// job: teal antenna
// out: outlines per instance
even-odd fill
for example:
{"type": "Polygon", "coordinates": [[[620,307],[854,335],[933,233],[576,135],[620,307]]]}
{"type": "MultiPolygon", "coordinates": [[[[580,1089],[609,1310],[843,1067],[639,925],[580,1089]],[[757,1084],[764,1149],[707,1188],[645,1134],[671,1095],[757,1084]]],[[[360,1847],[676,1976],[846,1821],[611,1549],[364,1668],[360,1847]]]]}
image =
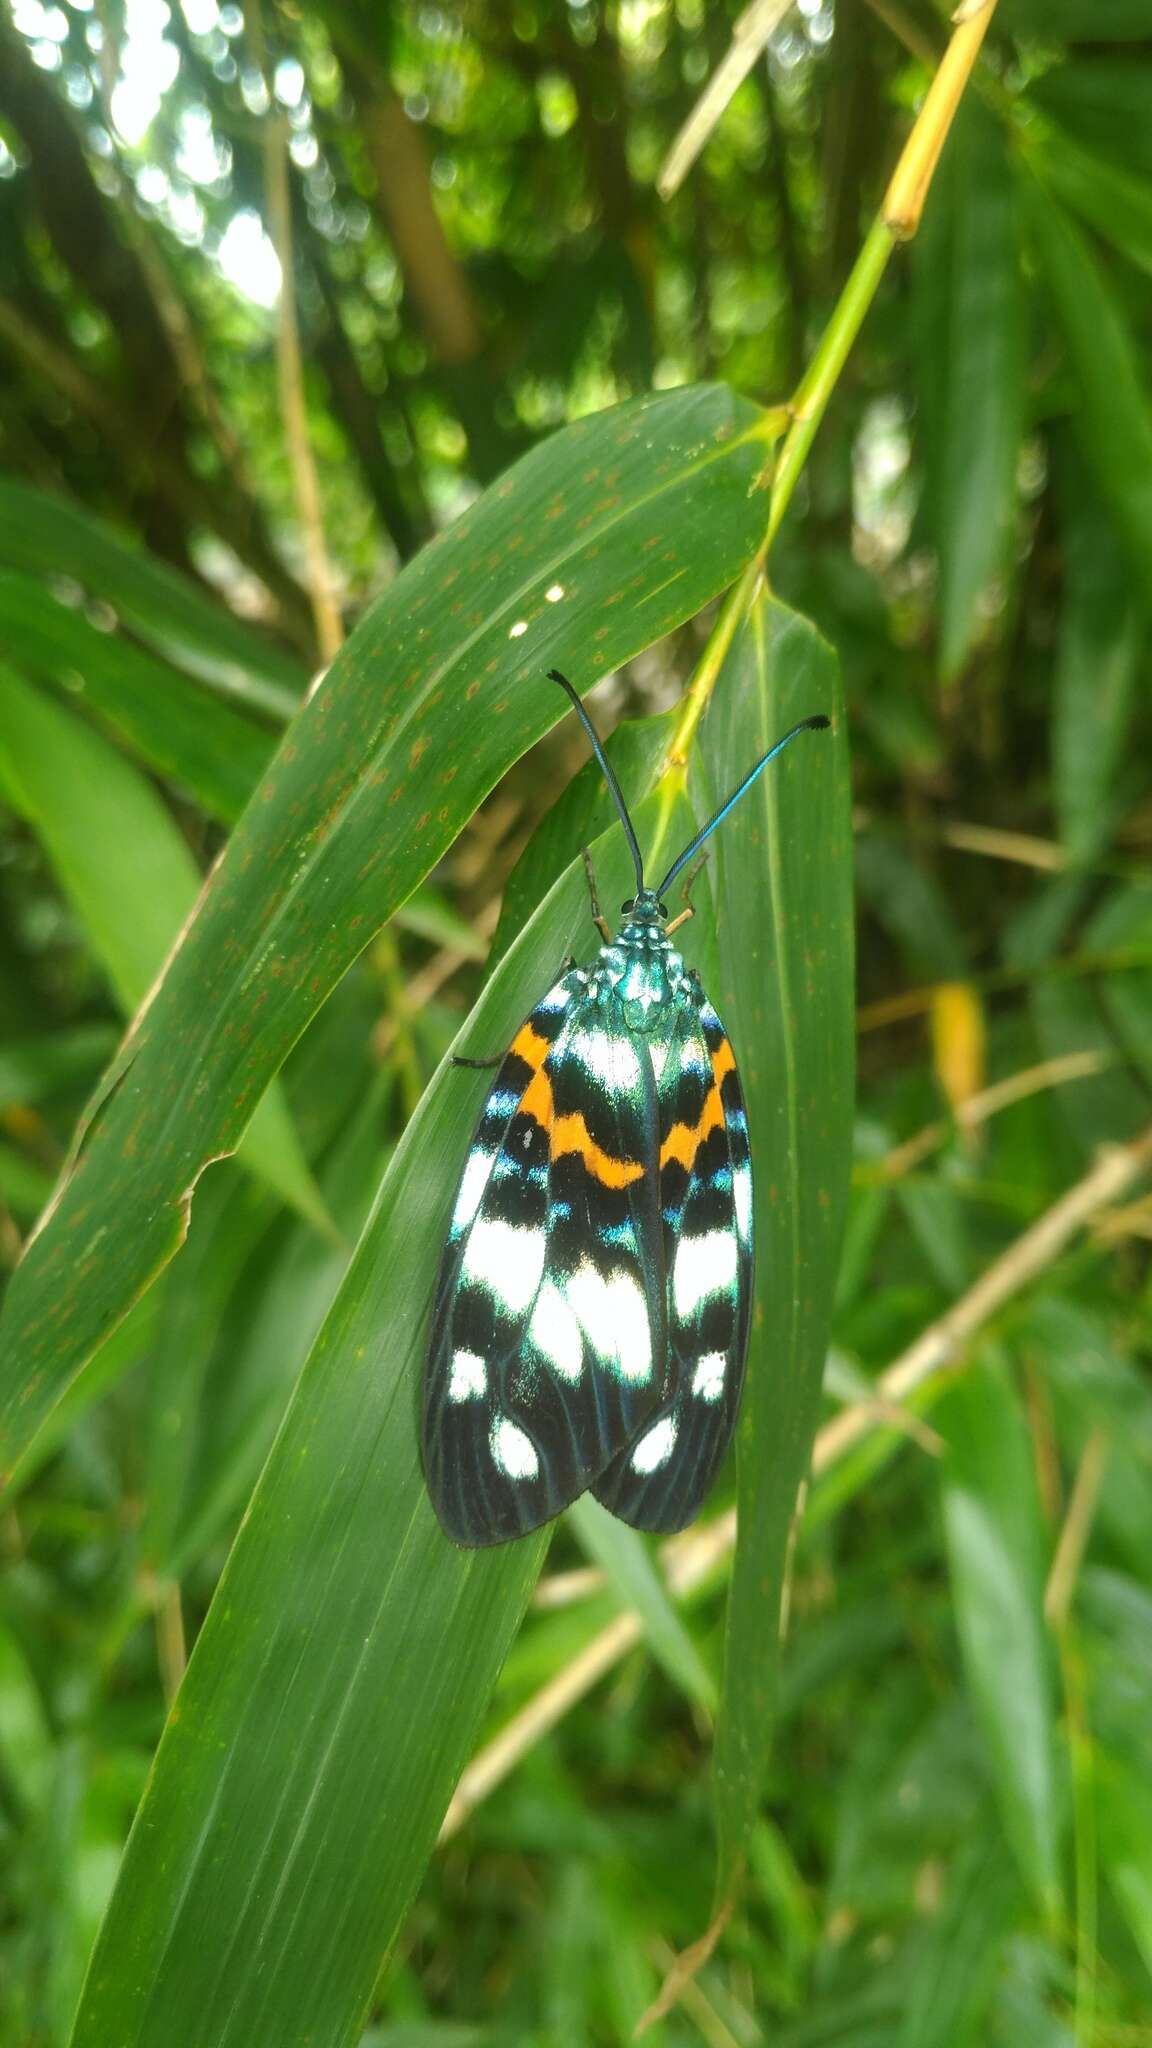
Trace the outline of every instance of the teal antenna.
{"type": "Polygon", "coordinates": [[[595,730],[574,687],[560,671],[548,671],[548,678],[558,683],[568,696],[589,740],[605,779],[622,823],[633,859],[637,882],[637,894],[642,893],[644,886],[642,857],[622,792],[595,730]]]}
{"type": "Polygon", "coordinates": [[[799,722],[781,737],[759,760],[696,836],[677,858],[654,893],[661,901],[672,882],[748,789],[768,764],[802,732],[830,728],[831,721],[827,715],[816,714],[799,722]]]}
{"type": "MultiPolygon", "coordinates": [[[[829,728],[831,721],[825,714],[816,714],[799,722],[787,732],[761,757],[702,829],[677,858],[653,894],[660,903],[673,881],[770,762],[802,732],[829,728]]],[[[622,792],[596,732],[573,685],[560,671],[552,670],[547,673],[566,693],[587,735],[612,797],[626,835],[635,868],[638,896],[645,892],[642,856],[622,792]]]]}

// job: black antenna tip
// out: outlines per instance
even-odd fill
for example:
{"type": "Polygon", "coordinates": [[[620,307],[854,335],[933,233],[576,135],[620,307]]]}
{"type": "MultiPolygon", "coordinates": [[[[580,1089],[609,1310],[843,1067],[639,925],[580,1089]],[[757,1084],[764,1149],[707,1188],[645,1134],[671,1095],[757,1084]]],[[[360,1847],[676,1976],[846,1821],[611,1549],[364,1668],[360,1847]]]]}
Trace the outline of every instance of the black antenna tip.
{"type": "Polygon", "coordinates": [[[821,713],[812,716],[802,722],[800,729],[807,729],[816,730],[830,728],[832,722],[829,716],[821,713]]]}
{"type": "Polygon", "coordinates": [[[561,672],[556,669],[552,669],[547,672],[547,678],[554,681],[567,690],[571,690],[572,686],[569,681],[561,672]]]}

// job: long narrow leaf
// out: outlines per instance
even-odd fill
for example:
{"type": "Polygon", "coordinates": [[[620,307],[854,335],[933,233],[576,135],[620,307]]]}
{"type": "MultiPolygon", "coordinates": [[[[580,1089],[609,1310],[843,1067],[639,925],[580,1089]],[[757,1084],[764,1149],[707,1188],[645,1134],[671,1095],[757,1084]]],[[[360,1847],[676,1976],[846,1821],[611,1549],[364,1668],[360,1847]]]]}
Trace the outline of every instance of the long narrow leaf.
{"type": "MultiPolygon", "coordinates": [[[[200,1637],[162,1746],[91,1971],[73,2047],[244,2048],[264,2040],[281,2048],[334,2048],[353,2039],[385,1953],[405,1913],[537,1572],[545,1535],[475,1554],[455,1550],[436,1524],[423,1484],[417,1449],[417,1388],[434,1273],[483,1080],[444,1064],[404,1135],[355,1258],[305,1369],[200,1637]]],[[[468,1054],[505,1044],[572,944],[586,948],[589,930],[583,869],[573,862],[497,969],[458,1044],[468,1054]]],[[[625,892],[631,869],[618,828],[596,850],[607,887],[625,892]]]]}
{"type": "MultiPolygon", "coordinates": [[[[0,785],[37,833],[127,1016],[144,1000],[198,894],[201,878],[188,846],[150,784],[99,733],[6,668],[0,667],[0,785]]],[[[244,1160],[300,1212],[322,1228],[330,1226],[278,1087],[260,1102],[243,1141],[244,1160]]]]}
{"type": "Polygon", "coordinates": [[[756,1288],[747,1383],[738,1436],[739,1534],[730,1589],[724,1677],[716,1744],[720,1892],[728,1894],[745,1859],[761,1796],[775,1704],[782,1591],[789,1533],[815,1427],[847,1196],[851,1145],[854,1053],[851,828],[846,739],[834,656],[810,624],[778,603],[763,600],[732,653],[717,686],[703,737],[709,777],[716,791],[728,789],[766,743],[804,716],[824,710],[837,720],[834,732],[806,735],[763,777],[715,843],[721,1013],[730,1030],[747,1096],[755,1184],[756,1288]]]}
{"type": "Polygon", "coordinates": [[[1033,177],[1024,186],[1030,225],[1063,334],[1080,397],[1076,417],[1086,455],[1111,512],[1138,586],[1147,597],[1152,594],[1152,406],[1142,372],[1138,345],[1125,320],[1119,301],[1081,230],[1033,177]]]}
{"type": "Polygon", "coordinates": [[[560,695],[542,674],[558,662],[586,684],[692,613],[739,569],[760,535],[764,505],[752,485],[764,462],[764,417],[720,388],[705,387],[641,401],[571,427],[528,457],[404,572],[364,621],[296,720],[206,889],[198,913],[136,1033],[72,1178],[14,1278],[0,1331],[0,1424],[8,1458],[31,1434],[91,1351],[181,1243],[194,1183],[207,1161],[232,1149],[285,1055],[353,958],[441,856],[500,773],[558,717],[560,695]]]}
{"type": "Polygon", "coordinates": [[[970,1366],[934,1411],[934,1420],[949,1445],[942,1472],[944,1518],[957,1623],[974,1709],[984,1736],[1004,1830],[1024,1880],[1042,1911],[1051,1916],[1059,1905],[1059,1806],[1054,1757],[1053,1692],[1042,1607],[1043,1559],[1039,1507],[1027,1434],[1009,1383],[992,1365],[970,1366]]]}

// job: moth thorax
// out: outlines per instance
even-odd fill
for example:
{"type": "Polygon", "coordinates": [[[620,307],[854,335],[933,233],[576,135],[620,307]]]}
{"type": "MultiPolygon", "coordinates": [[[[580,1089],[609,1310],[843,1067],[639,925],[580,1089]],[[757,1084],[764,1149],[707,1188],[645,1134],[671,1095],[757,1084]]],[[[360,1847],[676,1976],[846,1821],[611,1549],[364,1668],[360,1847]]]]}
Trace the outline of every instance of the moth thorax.
{"type": "Polygon", "coordinates": [[[618,946],[637,952],[655,955],[663,954],[670,950],[667,936],[660,925],[630,920],[622,926],[616,941],[618,946]]]}

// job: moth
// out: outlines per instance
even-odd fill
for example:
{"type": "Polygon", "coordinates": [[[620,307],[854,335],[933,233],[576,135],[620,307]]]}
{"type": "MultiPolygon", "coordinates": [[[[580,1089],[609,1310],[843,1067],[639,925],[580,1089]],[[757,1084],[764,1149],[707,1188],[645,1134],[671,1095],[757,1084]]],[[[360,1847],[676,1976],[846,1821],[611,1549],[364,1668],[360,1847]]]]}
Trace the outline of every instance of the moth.
{"type": "Polygon", "coordinates": [[[652,889],[645,884],[643,859],[621,790],[578,695],[565,676],[550,670],[582,722],[619,816],[635,867],[636,889],[614,938],[600,914],[587,855],[593,919],[604,943],[587,969],[571,959],[516,1032],[484,1103],[461,1176],[436,1282],[424,1378],[421,1455],[431,1500],[446,1535],[463,1547],[487,1546],[518,1537],[548,1522],[589,1488],[608,1510],[642,1531],[675,1532],[694,1518],[728,1449],[738,1411],[748,1343],[753,1271],[752,1170],[745,1108],[732,1044],[697,975],[671,941],[692,907],[669,920],[666,893],[764,768],[801,733],[830,725],[823,714],[803,719],[764,754],[652,889]]]}

